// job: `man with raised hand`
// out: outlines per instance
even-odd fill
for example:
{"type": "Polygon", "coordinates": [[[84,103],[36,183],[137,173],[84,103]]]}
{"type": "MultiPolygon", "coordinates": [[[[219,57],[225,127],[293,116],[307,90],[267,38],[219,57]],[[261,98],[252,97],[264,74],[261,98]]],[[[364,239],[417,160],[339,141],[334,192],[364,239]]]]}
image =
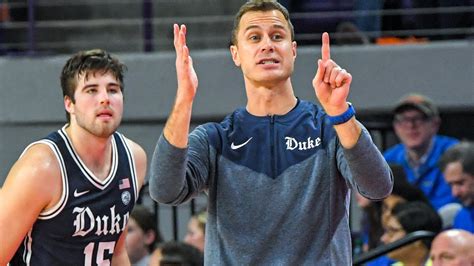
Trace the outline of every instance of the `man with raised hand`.
{"type": "Polygon", "coordinates": [[[244,4],[236,15],[230,50],[234,64],[242,69],[247,97],[247,105],[236,110],[219,123],[209,123],[199,126],[189,134],[192,104],[198,87],[198,81],[186,43],[186,26],[174,25],[174,29],[178,86],[175,104],[163,132],[158,141],[151,165],[150,190],[151,196],[160,203],[178,205],[205,191],[208,195],[208,219],[206,227],[205,265],[260,265],[265,264],[294,265],[350,265],[352,256],[348,209],[351,189],[357,189],[364,197],[380,200],[389,194],[393,184],[390,170],[364,127],[355,119],[353,106],[347,102],[352,76],[331,59],[328,33],[323,34],[322,55],[313,83],[316,94],[323,107],[295,97],[291,81],[296,55],[296,45],[293,28],[287,10],[276,1],[253,0],[244,4]]]}

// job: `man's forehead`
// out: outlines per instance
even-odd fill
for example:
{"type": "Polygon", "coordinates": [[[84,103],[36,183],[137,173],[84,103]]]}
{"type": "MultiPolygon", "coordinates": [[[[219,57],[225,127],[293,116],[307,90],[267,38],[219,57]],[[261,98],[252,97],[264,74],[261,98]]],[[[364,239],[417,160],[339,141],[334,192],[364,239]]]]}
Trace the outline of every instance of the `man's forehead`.
{"type": "Polygon", "coordinates": [[[284,16],[280,11],[276,10],[270,10],[268,11],[249,11],[244,14],[241,19],[239,24],[241,29],[246,30],[249,28],[257,27],[263,24],[271,24],[278,27],[288,28],[288,24],[284,16]]]}
{"type": "Polygon", "coordinates": [[[397,113],[396,115],[418,115],[416,114],[424,116],[424,113],[418,109],[413,107],[414,108],[407,108],[397,113]]]}
{"type": "Polygon", "coordinates": [[[104,76],[110,76],[115,80],[118,82],[118,80],[115,76],[111,71],[103,70],[88,70],[77,74],[77,80],[87,82],[89,79],[104,76]]]}

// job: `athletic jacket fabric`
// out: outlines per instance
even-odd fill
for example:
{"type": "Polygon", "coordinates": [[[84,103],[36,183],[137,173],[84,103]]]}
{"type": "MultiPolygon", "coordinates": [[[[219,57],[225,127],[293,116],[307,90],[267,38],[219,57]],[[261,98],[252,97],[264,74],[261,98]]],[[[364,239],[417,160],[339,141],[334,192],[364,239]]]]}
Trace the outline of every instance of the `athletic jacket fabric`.
{"type": "Polygon", "coordinates": [[[355,188],[368,198],[381,199],[390,193],[393,183],[390,171],[381,154],[372,142],[368,133],[364,128],[356,146],[348,150],[342,148],[333,129],[321,108],[307,101],[299,101],[296,107],[286,115],[278,116],[256,117],[247,112],[245,108],[238,109],[219,123],[209,123],[198,127],[189,135],[189,145],[187,149],[180,149],[172,145],[161,135],[151,162],[150,192],[152,197],[159,202],[176,205],[184,202],[203,191],[208,193],[208,218],[206,230],[205,265],[351,265],[351,239],[349,225],[350,188],[355,188]]]}

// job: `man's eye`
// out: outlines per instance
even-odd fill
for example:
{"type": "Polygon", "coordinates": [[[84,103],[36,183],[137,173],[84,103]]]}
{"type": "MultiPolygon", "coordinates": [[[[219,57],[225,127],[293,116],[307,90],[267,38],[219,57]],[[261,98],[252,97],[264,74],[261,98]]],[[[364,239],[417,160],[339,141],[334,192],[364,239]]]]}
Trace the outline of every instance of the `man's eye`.
{"type": "Polygon", "coordinates": [[[86,93],[91,94],[95,93],[97,90],[95,89],[90,89],[86,91],[86,93]]]}
{"type": "Polygon", "coordinates": [[[277,34],[273,36],[274,41],[275,40],[279,40],[283,39],[283,36],[279,34],[277,34]]]}
{"type": "Polygon", "coordinates": [[[251,35],[249,38],[249,40],[258,40],[261,38],[259,36],[255,35],[251,35]]]}

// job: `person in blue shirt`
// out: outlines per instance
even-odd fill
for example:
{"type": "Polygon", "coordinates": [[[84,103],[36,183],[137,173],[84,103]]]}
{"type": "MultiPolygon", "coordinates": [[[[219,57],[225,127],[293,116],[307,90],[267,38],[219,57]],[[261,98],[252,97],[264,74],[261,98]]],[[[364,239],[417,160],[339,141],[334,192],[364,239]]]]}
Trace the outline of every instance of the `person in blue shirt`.
{"type": "Polygon", "coordinates": [[[439,159],[446,150],[454,144],[459,143],[457,139],[445,136],[437,135],[441,121],[439,115],[438,109],[428,97],[418,94],[410,94],[402,98],[393,111],[394,115],[393,126],[395,132],[401,143],[397,144],[384,152],[384,156],[388,163],[396,163],[402,165],[406,173],[408,181],[421,189],[429,199],[433,207],[438,210],[447,204],[457,202],[451,193],[450,187],[445,181],[443,176],[437,164],[439,159]]]}
{"type": "Polygon", "coordinates": [[[443,172],[446,182],[451,186],[452,194],[459,199],[463,206],[454,219],[453,228],[463,229],[474,233],[474,142],[468,141],[463,141],[447,150],[445,154],[441,157],[439,165],[443,172]]]}

